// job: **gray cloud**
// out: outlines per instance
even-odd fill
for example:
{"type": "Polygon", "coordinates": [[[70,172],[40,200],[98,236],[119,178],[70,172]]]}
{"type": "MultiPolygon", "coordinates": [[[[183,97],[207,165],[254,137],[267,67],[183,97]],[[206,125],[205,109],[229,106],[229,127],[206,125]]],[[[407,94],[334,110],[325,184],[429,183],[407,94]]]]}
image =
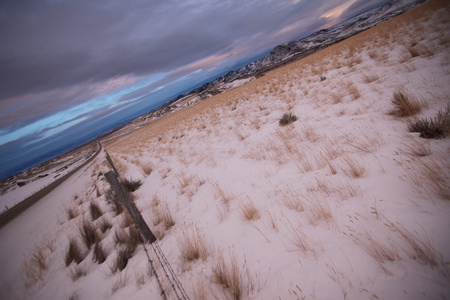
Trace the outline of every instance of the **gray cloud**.
{"type": "Polygon", "coordinates": [[[345,20],[346,19],[350,18],[356,15],[369,10],[382,5],[390,1],[391,0],[374,0],[370,1],[364,0],[359,0],[354,3],[342,14],[341,19],[345,20]]]}
{"type": "MultiPolygon", "coordinates": [[[[80,103],[98,94],[95,85],[104,83],[111,79],[129,76],[137,78],[158,73],[184,69],[190,64],[208,57],[225,56],[231,66],[244,56],[268,50],[278,44],[295,39],[313,32],[325,24],[326,20],[320,15],[349,0],[309,0],[295,1],[291,0],[277,1],[263,0],[241,1],[193,1],[167,0],[163,1],[121,0],[110,0],[106,2],[87,0],[70,1],[36,0],[11,1],[5,0],[0,3],[0,77],[0,107],[2,114],[0,128],[7,126],[18,126],[80,103]],[[25,113],[32,110],[32,115],[25,113]]],[[[362,0],[349,7],[349,12],[361,9],[362,0]]],[[[214,67],[212,63],[202,67],[206,73],[214,67]]],[[[176,79],[174,74],[166,77],[166,81],[176,79]]],[[[377,3],[381,1],[374,0],[364,2],[377,3]]]]}

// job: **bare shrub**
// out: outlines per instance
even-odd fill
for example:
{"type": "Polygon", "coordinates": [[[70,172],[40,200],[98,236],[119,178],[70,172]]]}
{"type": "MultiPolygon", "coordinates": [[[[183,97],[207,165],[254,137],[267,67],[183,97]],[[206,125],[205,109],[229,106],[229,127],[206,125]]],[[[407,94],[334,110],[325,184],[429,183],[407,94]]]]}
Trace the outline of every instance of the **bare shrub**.
{"type": "Polygon", "coordinates": [[[79,247],[78,242],[74,239],[70,238],[69,243],[68,249],[65,256],[65,265],[68,266],[73,262],[77,264],[79,264],[82,260],[83,262],[84,257],[79,247]]]}
{"type": "Polygon", "coordinates": [[[98,204],[96,202],[92,201],[91,200],[89,208],[90,214],[92,218],[92,220],[96,220],[97,219],[103,215],[103,213],[100,208],[98,204]]]}
{"type": "Polygon", "coordinates": [[[204,261],[206,260],[209,253],[209,249],[202,235],[197,226],[193,226],[189,229],[182,230],[181,236],[178,236],[177,239],[178,244],[182,257],[185,262],[190,262],[195,260],[200,259],[204,261]]]}
{"type": "Polygon", "coordinates": [[[99,242],[96,242],[94,247],[93,254],[93,261],[98,263],[101,264],[106,260],[107,256],[104,249],[99,242]]]}
{"type": "Polygon", "coordinates": [[[83,221],[80,228],[79,229],[82,239],[83,242],[89,250],[98,240],[99,242],[99,237],[96,231],[91,222],[86,221],[88,220],[83,220],[83,221]]]}
{"type": "Polygon", "coordinates": [[[256,207],[254,202],[249,199],[245,202],[240,203],[239,208],[240,206],[240,212],[242,217],[244,221],[248,221],[249,222],[253,220],[257,220],[260,219],[260,215],[258,210],[256,207]]]}
{"type": "Polygon", "coordinates": [[[444,138],[450,131],[450,107],[447,107],[446,111],[442,111],[442,110],[438,112],[437,116],[429,118],[417,119],[408,122],[408,130],[411,132],[420,132],[420,137],[430,139],[435,139],[444,138]]]}
{"type": "Polygon", "coordinates": [[[393,99],[391,100],[392,108],[389,114],[399,117],[407,117],[415,115],[421,111],[421,106],[420,102],[403,91],[398,90],[393,93],[393,99]]]}
{"type": "Polygon", "coordinates": [[[285,126],[294,122],[297,121],[298,117],[291,113],[286,113],[280,118],[279,123],[280,126],[285,126]]]}

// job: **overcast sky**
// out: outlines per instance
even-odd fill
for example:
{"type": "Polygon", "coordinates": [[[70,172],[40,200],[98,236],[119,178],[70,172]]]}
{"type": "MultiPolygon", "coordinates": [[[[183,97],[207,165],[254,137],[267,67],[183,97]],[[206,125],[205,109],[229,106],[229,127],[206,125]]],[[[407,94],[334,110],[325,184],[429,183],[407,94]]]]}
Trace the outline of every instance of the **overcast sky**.
{"type": "Polygon", "coordinates": [[[279,44],[295,40],[386,2],[386,0],[198,0],[33,0],[1,0],[0,8],[0,147],[7,143],[33,137],[35,141],[102,116],[107,112],[124,111],[142,105],[139,101],[148,103],[190,87],[214,76],[230,70],[235,64],[257,57],[279,44]]]}

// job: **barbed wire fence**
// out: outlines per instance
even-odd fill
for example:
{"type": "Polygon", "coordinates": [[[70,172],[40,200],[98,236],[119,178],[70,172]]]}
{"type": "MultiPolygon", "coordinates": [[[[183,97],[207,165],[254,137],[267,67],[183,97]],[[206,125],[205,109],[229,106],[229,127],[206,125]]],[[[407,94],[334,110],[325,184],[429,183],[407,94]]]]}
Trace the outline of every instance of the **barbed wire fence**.
{"type": "Polygon", "coordinates": [[[120,179],[119,174],[105,148],[106,158],[114,171],[110,171],[104,174],[110,184],[112,189],[116,194],[121,202],[129,213],[137,230],[140,234],[139,237],[142,244],[152,271],[155,277],[163,299],[167,300],[167,292],[164,287],[162,279],[166,279],[178,300],[189,300],[188,296],[177,276],[159,245],[156,238],[147,225],[135,205],[128,198],[119,181],[120,179]],[[161,269],[164,274],[159,274],[155,265],[155,262],[152,258],[146,246],[150,243],[153,253],[161,267],[161,269]]]}

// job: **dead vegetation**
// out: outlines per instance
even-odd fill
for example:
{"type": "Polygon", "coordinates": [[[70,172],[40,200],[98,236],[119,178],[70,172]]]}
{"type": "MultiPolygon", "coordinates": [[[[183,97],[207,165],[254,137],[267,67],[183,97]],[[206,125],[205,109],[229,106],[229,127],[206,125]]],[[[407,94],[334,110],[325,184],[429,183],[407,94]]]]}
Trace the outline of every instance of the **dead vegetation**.
{"type": "Polygon", "coordinates": [[[398,90],[394,92],[392,100],[391,99],[392,108],[389,113],[390,114],[399,117],[409,117],[415,115],[420,112],[422,107],[421,102],[404,91],[398,90]]]}

